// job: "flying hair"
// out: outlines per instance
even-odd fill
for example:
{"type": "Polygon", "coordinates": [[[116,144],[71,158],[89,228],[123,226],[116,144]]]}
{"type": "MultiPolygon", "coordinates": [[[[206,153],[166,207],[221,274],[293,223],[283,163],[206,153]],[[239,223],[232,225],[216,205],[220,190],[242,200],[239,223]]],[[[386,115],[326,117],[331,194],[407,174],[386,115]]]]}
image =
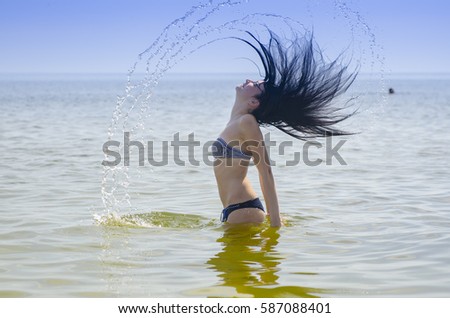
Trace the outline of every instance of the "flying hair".
{"type": "Polygon", "coordinates": [[[270,38],[267,44],[263,44],[257,37],[250,32],[246,32],[255,43],[245,39],[237,38],[252,47],[258,55],[264,68],[264,91],[256,97],[261,104],[252,113],[260,125],[272,125],[290,136],[303,140],[310,138],[354,134],[336,128],[335,125],[354,115],[356,111],[345,114],[341,111],[348,107],[336,107],[332,105],[334,99],[347,91],[357,76],[357,70],[348,73],[348,64],[342,66],[341,61],[342,54],[334,61],[326,62],[319,48],[315,42],[312,34],[300,37],[296,34],[292,40],[282,41],[276,34],[268,30],[270,38]]]}

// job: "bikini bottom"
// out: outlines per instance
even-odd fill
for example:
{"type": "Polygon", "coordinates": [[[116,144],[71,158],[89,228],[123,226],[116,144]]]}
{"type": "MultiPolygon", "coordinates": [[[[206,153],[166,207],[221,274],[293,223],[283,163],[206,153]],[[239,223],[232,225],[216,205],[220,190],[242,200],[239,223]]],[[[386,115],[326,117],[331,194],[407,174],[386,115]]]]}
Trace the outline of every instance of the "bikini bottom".
{"type": "Polygon", "coordinates": [[[264,208],[259,198],[255,198],[255,199],[250,200],[240,203],[230,205],[223,209],[223,210],[220,217],[221,222],[226,222],[230,214],[234,211],[245,208],[257,208],[263,211],[264,211],[264,208]]]}

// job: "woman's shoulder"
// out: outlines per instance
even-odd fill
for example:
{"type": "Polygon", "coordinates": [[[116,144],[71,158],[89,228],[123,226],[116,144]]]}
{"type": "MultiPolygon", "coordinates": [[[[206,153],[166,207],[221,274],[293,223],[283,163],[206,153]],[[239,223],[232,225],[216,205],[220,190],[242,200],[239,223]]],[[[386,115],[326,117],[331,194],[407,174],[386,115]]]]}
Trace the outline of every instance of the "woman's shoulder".
{"type": "Polygon", "coordinates": [[[244,138],[242,139],[248,139],[246,138],[250,137],[254,138],[256,134],[257,135],[259,136],[260,134],[260,130],[259,125],[256,119],[253,115],[249,114],[244,114],[239,120],[239,129],[244,138]]]}
{"type": "Polygon", "coordinates": [[[245,129],[259,128],[259,125],[255,117],[251,114],[246,114],[242,116],[241,116],[239,120],[239,126],[245,129]]]}

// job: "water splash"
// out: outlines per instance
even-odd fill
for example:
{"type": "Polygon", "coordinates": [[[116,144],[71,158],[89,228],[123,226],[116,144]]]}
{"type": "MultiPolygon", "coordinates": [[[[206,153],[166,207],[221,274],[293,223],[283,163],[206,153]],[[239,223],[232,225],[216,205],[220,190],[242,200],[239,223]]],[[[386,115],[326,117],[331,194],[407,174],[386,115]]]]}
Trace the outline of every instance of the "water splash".
{"type": "Polygon", "coordinates": [[[103,215],[95,215],[94,219],[97,224],[102,226],[111,227],[140,228],[160,228],[183,229],[200,229],[208,227],[215,227],[220,226],[220,222],[216,219],[212,220],[193,214],[186,214],[154,211],[149,213],[127,214],[120,216],[111,214],[103,215]]]}
{"type": "MultiPolygon", "coordinates": [[[[281,33],[296,32],[309,32],[307,26],[295,19],[273,13],[241,13],[234,9],[250,2],[249,0],[225,0],[219,1],[211,0],[192,7],[181,17],[174,20],[165,27],[161,33],[150,46],[140,53],[128,73],[124,95],[119,97],[116,104],[108,131],[108,140],[122,140],[124,131],[130,132],[132,139],[144,142],[148,130],[151,126],[147,125],[152,107],[152,97],[160,81],[169,70],[199,50],[216,42],[238,36],[243,37],[246,30],[263,34],[267,27],[281,33]],[[220,15],[234,17],[224,22],[217,19],[220,15]]],[[[146,184],[141,179],[143,172],[148,167],[136,167],[130,168],[122,164],[114,167],[104,166],[101,191],[104,206],[107,215],[111,215],[113,219],[121,215],[139,211],[139,207],[132,201],[139,196],[138,191],[132,191],[132,185],[139,189],[139,184],[146,184]]],[[[375,67],[375,61],[379,62],[384,73],[384,62],[381,54],[376,52],[379,48],[374,35],[370,28],[358,12],[353,10],[344,2],[340,0],[332,0],[334,7],[349,25],[352,42],[360,44],[364,42],[369,44],[371,67],[375,67]]],[[[313,10],[307,0],[304,21],[314,18],[313,10]]],[[[364,48],[359,48],[360,54],[364,56],[364,48]]],[[[123,142],[120,149],[123,154],[123,142]]],[[[111,160],[105,154],[105,160],[111,160]]]]}
{"type": "MultiPolygon", "coordinates": [[[[216,3],[212,0],[193,7],[183,16],[173,21],[165,27],[160,35],[148,48],[138,55],[138,60],[134,63],[129,72],[124,96],[119,97],[112,117],[112,121],[108,131],[108,140],[112,140],[116,137],[121,137],[119,133],[127,131],[137,139],[143,139],[144,121],[148,114],[154,89],[166,71],[171,68],[170,63],[182,52],[184,47],[191,39],[195,39],[195,35],[191,36],[210,16],[218,12],[222,8],[236,6],[244,1],[224,1],[216,3]],[[145,67],[144,78],[140,80],[135,74],[141,61],[145,61],[145,67]],[[137,118],[132,118],[137,115],[134,109],[138,109],[137,118]],[[139,137],[139,129],[141,134],[139,137]]],[[[102,188],[102,199],[107,213],[119,214],[123,209],[127,210],[132,209],[131,198],[128,190],[130,183],[130,172],[127,166],[105,167],[103,171],[102,188]]],[[[108,160],[106,154],[104,160],[108,160]]]]}

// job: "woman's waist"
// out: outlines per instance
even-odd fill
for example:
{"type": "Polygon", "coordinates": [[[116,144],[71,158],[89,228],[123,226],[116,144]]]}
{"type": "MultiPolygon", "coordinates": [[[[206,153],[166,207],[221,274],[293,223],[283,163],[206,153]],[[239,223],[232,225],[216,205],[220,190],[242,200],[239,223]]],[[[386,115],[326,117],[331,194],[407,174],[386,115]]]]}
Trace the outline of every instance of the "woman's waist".
{"type": "Polygon", "coordinates": [[[248,171],[248,163],[242,162],[238,159],[233,159],[227,158],[229,159],[222,160],[217,165],[218,160],[216,160],[216,164],[214,166],[214,173],[217,179],[230,180],[237,180],[238,182],[245,179],[248,171]]]}
{"type": "Polygon", "coordinates": [[[218,185],[220,198],[224,207],[234,204],[241,203],[250,200],[255,199],[257,196],[255,192],[250,184],[246,178],[242,181],[231,182],[225,182],[218,185]]]}

